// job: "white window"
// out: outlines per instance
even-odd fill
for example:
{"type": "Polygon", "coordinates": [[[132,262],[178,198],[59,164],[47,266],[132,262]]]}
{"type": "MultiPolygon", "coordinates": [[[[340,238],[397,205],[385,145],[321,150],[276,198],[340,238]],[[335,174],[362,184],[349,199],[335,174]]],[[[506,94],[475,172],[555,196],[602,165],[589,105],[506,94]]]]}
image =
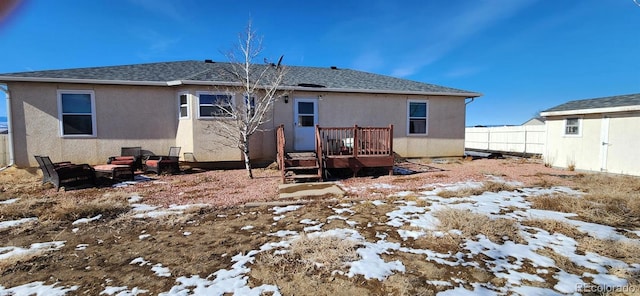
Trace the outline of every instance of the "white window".
{"type": "Polygon", "coordinates": [[[426,135],[428,130],[427,119],[428,109],[428,105],[426,100],[409,100],[407,107],[407,130],[409,135],[426,135]]]}
{"type": "Polygon", "coordinates": [[[91,136],[95,137],[97,135],[96,128],[95,103],[94,92],[90,90],[58,90],[57,94],[58,100],[58,105],[59,117],[61,136],[68,137],[76,137],[91,136]]]}
{"type": "Polygon", "coordinates": [[[580,118],[569,118],[565,119],[565,135],[574,136],[579,136],[581,132],[581,122],[580,118]]]}
{"type": "Polygon", "coordinates": [[[199,114],[198,113],[199,118],[230,117],[231,117],[233,113],[233,95],[228,93],[197,92],[199,106],[198,110],[199,114]]]}
{"type": "Polygon", "coordinates": [[[186,119],[190,118],[190,110],[189,97],[188,93],[184,92],[186,93],[179,93],[178,96],[178,102],[179,118],[182,119],[186,119]]]}

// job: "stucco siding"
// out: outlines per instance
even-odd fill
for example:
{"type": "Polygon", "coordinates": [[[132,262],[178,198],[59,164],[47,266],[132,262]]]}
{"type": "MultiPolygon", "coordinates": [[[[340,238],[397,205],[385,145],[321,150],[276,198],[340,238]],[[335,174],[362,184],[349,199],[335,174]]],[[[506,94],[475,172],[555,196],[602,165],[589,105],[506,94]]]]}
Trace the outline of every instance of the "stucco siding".
{"type": "Polygon", "coordinates": [[[108,156],[119,155],[121,147],[132,146],[140,146],[145,150],[159,154],[165,154],[170,146],[175,145],[177,119],[173,102],[175,97],[173,90],[153,87],[134,87],[101,85],[97,86],[58,84],[13,83],[8,86],[11,92],[14,129],[15,164],[20,167],[37,166],[33,155],[49,155],[55,162],[64,160],[80,163],[98,164],[106,162],[108,156]],[[58,114],[57,91],[60,90],[93,90],[95,94],[95,103],[96,137],[71,138],[61,136],[58,114]]]}
{"type": "Polygon", "coordinates": [[[287,142],[286,149],[293,150],[294,124],[294,98],[318,98],[318,125],[325,127],[349,127],[354,125],[365,126],[383,127],[394,124],[394,151],[404,157],[425,157],[462,156],[464,152],[465,114],[465,99],[460,97],[430,96],[369,94],[348,94],[322,93],[320,97],[315,93],[296,92],[289,95],[289,103],[277,102],[274,117],[274,124],[284,124],[287,142]],[[428,102],[428,135],[407,135],[407,108],[408,100],[424,100],[428,102]]]}
{"type": "Polygon", "coordinates": [[[176,136],[176,146],[181,147],[181,158],[185,153],[193,153],[197,160],[197,157],[194,152],[194,123],[193,119],[195,115],[196,110],[194,106],[196,101],[193,95],[186,91],[181,91],[176,94],[176,107],[178,103],[179,105],[178,96],[180,94],[186,94],[188,103],[187,107],[188,111],[188,116],[184,118],[179,118],[177,127],[176,136]]]}
{"type": "MultiPolygon", "coordinates": [[[[48,155],[55,161],[67,160],[78,163],[104,164],[109,156],[118,155],[121,147],[142,146],[143,153],[166,154],[170,146],[180,146],[182,154],[190,151],[198,161],[242,161],[242,154],[238,148],[225,145],[219,135],[213,132],[211,127],[217,123],[213,120],[198,118],[198,91],[207,91],[207,87],[191,86],[175,87],[92,85],[48,83],[10,83],[14,134],[15,164],[22,167],[37,165],[32,155],[48,155]],[[95,105],[96,137],[61,137],[57,90],[89,90],[94,92],[95,105]],[[177,96],[181,93],[188,93],[189,118],[179,118],[179,101],[177,96]]],[[[464,152],[465,100],[461,97],[344,93],[292,92],[286,104],[283,98],[277,99],[269,121],[251,139],[250,150],[252,159],[275,159],[276,147],[274,129],[280,124],[284,124],[288,151],[293,150],[294,122],[294,98],[318,98],[318,124],[330,127],[356,125],[382,127],[394,124],[394,151],[404,157],[462,156],[464,152]],[[428,133],[424,135],[407,135],[407,112],[408,100],[422,100],[428,103],[428,133]]]]}

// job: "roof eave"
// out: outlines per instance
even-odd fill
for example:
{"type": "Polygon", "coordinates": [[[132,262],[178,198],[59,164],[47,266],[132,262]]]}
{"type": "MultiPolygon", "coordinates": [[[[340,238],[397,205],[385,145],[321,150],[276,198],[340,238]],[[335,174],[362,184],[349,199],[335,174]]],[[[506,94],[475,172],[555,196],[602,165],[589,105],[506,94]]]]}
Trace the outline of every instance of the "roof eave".
{"type": "MultiPolygon", "coordinates": [[[[370,89],[331,88],[319,88],[295,86],[281,86],[278,88],[282,90],[295,91],[322,92],[360,93],[383,94],[423,95],[453,96],[469,98],[473,98],[482,96],[482,93],[468,92],[437,92],[415,91],[382,90],[370,89]]],[[[167,84],[171,86],[178,85],[198,85],[221,86],[241,86],[238,82],[208,81],[194,80],[178,80],[167,82],[167,84]]]]}
{"type": "Polygon", "coordinates": [[[283,87],[283,89],[288,89],[301,91],[324,92],[358,93],[381,94],[390,94],[413,95],[429,95],[448,96],[452,96],[469,98],[473,98],[483,96],[479,93],[467,92],[440,92],[418,91],[387,90],[371,89],[360,89],[338,88],[319,88],[297,87],[283,87]]]}
{"type": "Polygon", "coordinates": [[[169,82],[161,81],[143,81],[121,80],[90,79],[66,78],[56,78],[34,77],[26,77],[4,76],[0,76],[0,81],[9,82],[32,82],[55,83],[64,83],[87,84],[101,84],[124,85],[131,85],[154,86],[167,86],[169,82]]]}
{"type": "Polygon", "coordinates": [[[629,106],[621,106],[615,107],[597,108],[583,109],[571,110],[553,111],[541,112],[540,115],[544,117],[558,116],[577,115],[593,114],[604,113],[614,113],[623,112],[640,111],[640,105],[633,105],[629,106]]]}
{"type": "MultiPolygon", "coordinates": [[[[156,81],[143,81],[121,80],[89,79],[67,78],[22,77],[10,76],[0,76],[0,81],[13,82],[32,82],[55,83],[95,84],[126,85],[157,86],[199,85],[218,86],[241,86],[236,82],[188,80],[156,81]]],[[[385,94],[420,95],[454,96],[458,97],[473,98],[482,96],[482,93],[468,92],[441,92],[419,91],[409,91],[391,90],[369,89],[333,88],[316,88],[293,86],[281,86],[280,89],[294,91],[327,92],[356,93],[385,94]]]]}

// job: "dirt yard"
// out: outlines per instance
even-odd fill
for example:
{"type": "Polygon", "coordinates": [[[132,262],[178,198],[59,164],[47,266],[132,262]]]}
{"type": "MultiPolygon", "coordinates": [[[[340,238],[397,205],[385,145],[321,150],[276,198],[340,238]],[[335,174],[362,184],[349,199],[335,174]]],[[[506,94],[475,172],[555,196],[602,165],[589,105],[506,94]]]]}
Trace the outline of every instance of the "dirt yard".
{"type": "Polygon", "coordinates": [[[269,202],[278,201],[279,171],[257,168],[251,181],[243,170],[193,171],[179,175],[138,177],[139,182],[111,187],[58,191],[40,182],[40,171],[10,168],[0,173],[0,295],[421,295],[479,293],[490,295],[515,294],[532,295],[610,292],[637,295],[640,275],[640,181],[636,178],[593,175],[545,168],[540,161],[513,158],[439,163],[405,164],[404,168],[419,172],[411,175],[367,176],[338,180],[337,184],[348,193],[343,198],[322,197],[306,203],[291,201],[290,205],[272,206],[269,202]],[[245,206],[250,202],[267,202],[264,206],[245,206]]]}

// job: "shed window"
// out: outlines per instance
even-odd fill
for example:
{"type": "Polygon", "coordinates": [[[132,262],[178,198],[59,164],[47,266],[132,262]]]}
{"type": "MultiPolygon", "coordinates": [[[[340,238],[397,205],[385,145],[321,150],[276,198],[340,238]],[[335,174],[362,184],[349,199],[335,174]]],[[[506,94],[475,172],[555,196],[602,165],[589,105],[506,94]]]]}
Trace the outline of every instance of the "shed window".
{"type": "Polygon", "coordinates": [[[423,135],[427,135],[427,109],[428,111],[427,101],[409,101],[407,109],[408,117],[407,123],[408,127],[408,134],[423,135]]]}
{"type": "Polygon", "coordinates": [[[578,118],[567,118],[565,121],[565,135],[580,135],[580,119],[578,118]]]}
{"type": "Polygon", "coordinates": [[[89,90],[58,90],[58,101],[60,128],[62,136],[96,136],[95,103],[94,92],[89,90]]]}

